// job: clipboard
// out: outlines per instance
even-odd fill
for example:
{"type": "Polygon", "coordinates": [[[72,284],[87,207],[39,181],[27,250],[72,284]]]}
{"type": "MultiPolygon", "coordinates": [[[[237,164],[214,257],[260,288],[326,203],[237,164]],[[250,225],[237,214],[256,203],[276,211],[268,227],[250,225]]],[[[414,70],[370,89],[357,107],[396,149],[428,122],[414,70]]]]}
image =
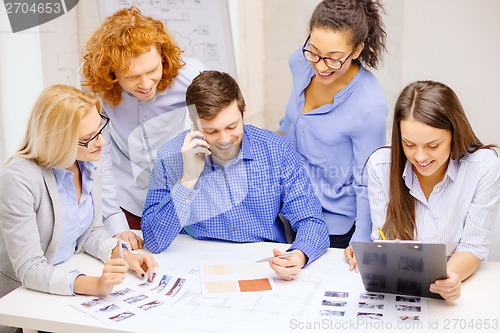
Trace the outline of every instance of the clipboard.
{"type": "Polygon", "coordinates": [[[352,242],[353,249],[365,289],[369,291],[443,299],[440,295],[429,291],[430,284],[436,280],[443,279],[447,277],[445,244],[422,243],[414,241],[404,241],[396,240],[394,241],[359,242],[352,242]]]}

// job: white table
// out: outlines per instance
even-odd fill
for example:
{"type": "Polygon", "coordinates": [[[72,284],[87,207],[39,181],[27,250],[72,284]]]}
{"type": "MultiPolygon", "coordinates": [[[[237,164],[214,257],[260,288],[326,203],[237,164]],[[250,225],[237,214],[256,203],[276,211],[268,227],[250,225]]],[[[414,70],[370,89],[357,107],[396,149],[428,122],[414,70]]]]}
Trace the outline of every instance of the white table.
{"type": "MultiPolygon", "coordinates": [[[[55,332],[123,332],[123,329],[117,330],[67,305],[76,301],[76,297],[52,295],[25,289],[21,287],[0,299],[0,325],[23,327],[25,332],[40,330],[55,332]]],[[[500,298],[500,288],[497,283],[500,273],[500,262],[482,262],[474,275],[463,283],[461,299],[453,303],[432,299],[428,300],[428,312],[431,331],[471,331],[471,320],[477,329],[479,324],[484,328],[488,318],[491,328],[485,332],[500,331],[500,327],[496,330],[491,330],[494,319],[500,324],[500,311],[498,305],[500,298]]],[[[196,240],[186,235],[179,235],[170,248],[156,257],[159,262],[172,263],[180,260],[185,264],[197,268],[199,259],[207,256],[207,253],[219,253],[221,258],[240,253],[246,253],[257,258],[269,256],[273,247],[285,250],[288,244],[263,243],[241,244],[196,240]]],[[[244,328],[255,331],[266,327],[259,324],[259,320],[241,320],[245,327],[238,326],[239,318],[232,318],[232,324],[215,324],[208,322],[200,324],[199,314],[193,313],[193,317],[186,321],[186,313],[183,318],[169,313],[175,313],[175,303],[165,318],[165,326],[153,331],[165,331],[167,326],[175,332],[182,328],[182,331],[204,331],[209,332],[240,331],[244,328]]],[[[347,264],[343,261],[343,250],[329,249],[324,255],[301,272],[297,281],[276,281],[290,290],[295,290],[299,293],[307,293],[307,288],[315,288],[318,284],[311,280],[311,286],[306,285],[315,274],[322,274],[326,266],[331,270],[347,270],[347,264]]],[[[70,259],[80,270],[88,275],[99,275],[102,269],[102,263],[86,254],[79,254],[70,259]]],[[[299,331],[284,321],[278,330],[288,332],[299,331]]],[[[223,306],[215,302],[212,311],[216,315],[218,306],[221,310],[223,306]]],[[[352,276],[356,283],[362,284],[358,273],[352,276]]],[[[273,304],[266,304],[271,313],[273,310],[273,304]]],[[[153,332],[149,327],[147,331],[153,332]]]]}

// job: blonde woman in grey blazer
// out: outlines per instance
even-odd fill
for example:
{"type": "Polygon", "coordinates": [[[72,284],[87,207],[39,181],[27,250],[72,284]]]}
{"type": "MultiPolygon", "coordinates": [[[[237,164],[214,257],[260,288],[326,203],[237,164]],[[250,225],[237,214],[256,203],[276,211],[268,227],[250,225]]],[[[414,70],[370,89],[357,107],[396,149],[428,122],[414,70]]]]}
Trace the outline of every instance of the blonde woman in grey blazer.
{"type": "Polygon", "coordinates": [[[115,285],[121,283],[129,267],[144,277],[151,279],[156,262],[150,254],[135,254],[124,250],[120,259],[117,239],[111,237],[103,227],[101,207],[101,189],[99,161],[104,140],[101,133],[107,122],[100,114],[100,100],[95,97],[69,86],[55,85],[45,89],[36,102],[29,121],[27,134],[21,148],[0,172],[0,297],[21,285],[28,288],[50,293],[66,295],[76,294],[99,295],[109,294],[115,285]],[[85,276],[75,268],[64,263],[73,253],[86,252],[106,263],[101,276],[85,276]],[[67,178],[57,178],[60,174],[67,178]]]}

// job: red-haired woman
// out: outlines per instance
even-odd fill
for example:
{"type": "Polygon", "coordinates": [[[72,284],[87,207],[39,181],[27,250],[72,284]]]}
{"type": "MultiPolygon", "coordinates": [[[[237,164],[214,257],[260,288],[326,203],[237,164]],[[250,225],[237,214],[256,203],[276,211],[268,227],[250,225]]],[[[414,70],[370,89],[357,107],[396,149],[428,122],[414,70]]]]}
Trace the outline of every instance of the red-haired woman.
{"type": "Polygon", "coordinates": [[[185,92],[192,79],[203,70],[202,64],[194,59],[181,58],[182,51],[160,21],[143,15],[136,7],[130,7],[119,11],[107,18],[88,40],[82,51],[83,64],[80,71],[82,78],[81,85],[87,90],[101,97],[103,104],[103,114],[110,118],[109,135],[109,145],[104,147],[103,160],[104,164],[103,183],[103,209],[106,227],[113,234],[119,234],[134,247],[143,242],[129,231],[129,226],[134,229],[140,229],[140,220],[147,191],[149,176],[156,157],[156,150],[163,144],[189,126],[185,105],[185,92]]]}

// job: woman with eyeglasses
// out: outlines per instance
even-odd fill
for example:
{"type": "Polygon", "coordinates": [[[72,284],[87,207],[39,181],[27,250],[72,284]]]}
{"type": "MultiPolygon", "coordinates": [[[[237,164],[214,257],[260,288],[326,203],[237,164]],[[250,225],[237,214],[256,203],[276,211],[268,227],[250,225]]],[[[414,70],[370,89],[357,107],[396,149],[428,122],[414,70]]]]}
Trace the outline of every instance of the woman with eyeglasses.
{"type": "MultiPolygon", "coordinates": [[[[492,145],[484,145],[475,135],[458,98],[452,89],[442,83],[431,81],[416,81],[404,88],[396,102],[393,124],[391,146],[379,149],[370,156],[365,170],[368,175],[368,188],[373,224],[371,238],[376,241],[381,238],[380,227],[386,239],[418,240],[423,242],[444,244],[446,249],[448,279],[437,280],[428,287],[431,292],[437,293],[447,300],[456,300],[460,296],[461,282],[475,272],[481,260],[486,259],[491,238],[491,232],[496,218],[500,200],[500,161],[492,145]]],[[[356,268],[356,263],[351,247],[344,251],[347,260],[356,268]]]]}
{"type": "Polygon", "coordinates": [[[106,295],[112,291],[114,285],[121,283],[129,267],[145,278],[148,273],[148,279],[152,279],[154,267],[158,266],[150,254],[136,254],[123,250],[121,259],[118,240],[110,236],[104,229],[102,219],[99,158],[105,142],[101,134],[109,119],[100,115],[100,99],[70,86],[54,85],[43,90],[32,110],[25,139],[20,148],[0,172],[0,298],[21,285],[31,289],[56,294],[69,295],[73,294],[106,295]],[[61,264],[82,250],[105,262],[101,276],[85,276],[77,268],[61,264]]]}
{"type": "Polygon", "coordinates": [[[383,91],[375,76],[365,68],[376,68],[384,50],[386,35],[380,13],[383,9],[378,0],[325,0],[318,4],[311,17],[308,36],[303,46],[290,55],[289,63],[293,78],[293,86],[284,117],[280,122],[279,132],[290,139],[301,156],[323,207],[323,214],[329,230],[331,247],[346,248],[350,241],[370,241],[371,223],[368,198],[361,177],[362,168],[370,153],[386,143],[386,118],[388,110],[383,91]]]}

